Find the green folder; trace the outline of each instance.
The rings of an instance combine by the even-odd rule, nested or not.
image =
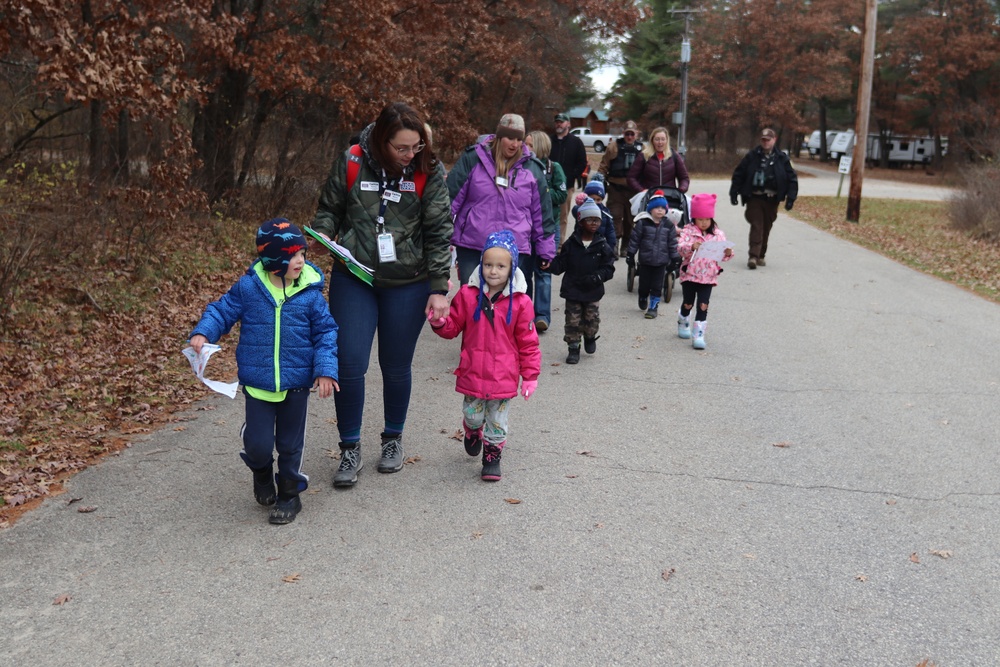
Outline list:
[[[346,266],[350,273],[364,282],[369,285],[373,285],[374,275],[374,271],[367,266],[357,261],[350,253],[347,249],[333,242],[327,240],[321,235],[308,227],[304,227],[305,232],[320,243],[330,251],[334,258]]]

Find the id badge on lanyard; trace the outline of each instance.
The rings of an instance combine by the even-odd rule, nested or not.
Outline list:
[[[401,199],[401,194],[400,192],[389,189],[387,184],[385,190],[382,195],[379,213],[377,220],[377,239],[378,254],[380,263],[391,263],[397,260],[394,241],[391,233],[385,230],[384,224],[385,220],[384,215],[389,202],[398,203]]]

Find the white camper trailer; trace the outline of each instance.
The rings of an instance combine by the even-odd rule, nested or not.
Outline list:
[[[853,150],[855,133],[853,129],[849,129],[838,133],[829,147],[830,157],[834,159],[838,159],[845,155],[851,154]]]
[[[815,157],[820,155],[821,145],[821,134],[819,130],[816,130],[812,132],[807,143],[807,147],[810,157]],[[836,136],[839,132],[835,130],[828,130],[826,133],[826,140],[827,154],[829,155],[830,149]]]
[[[929,164],[933,159],[935,152],[934,138],[929,136],[917,137],[892,135],[886,142],[888,150],[888,163],[889,167],[918,164]],[[866,146],[866,159],[873,164],[881,161],[882,143],[880,134],[869,134]]]

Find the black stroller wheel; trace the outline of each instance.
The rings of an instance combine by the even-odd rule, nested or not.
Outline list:
[[[668,269],[664,282],[664,288],[662,301],[665,303],[670,303],[675,282],[674,273]]]

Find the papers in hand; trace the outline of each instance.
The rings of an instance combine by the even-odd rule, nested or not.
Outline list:
[[[702,243],[698,249],[692,254],[692,260],[696,258],[702,258],[714,260],[720,263],[724,258],[725,249],[734,247],[735,243],[728,241],[707,241]]]
[[[308,227],[303,227],[305,232],[325,247],[333,254],[335,258],[343,263],[351,273],[369,285],[373,285],[374,275],[374,271],[369,267],[357,261],[349,250],[333,241],[326,239],[320,234]]]
[[[205,368],[211,356],[221,349],[220,345],[206,343],[202,346],[200,354],[198,353],[190,346],[183,349],[182,352],[189,361],[196,377],[212,390],[225,395],[232,399],[235,398],[238,388],[239,382],[228,383],[209,379],[204,377]]]

